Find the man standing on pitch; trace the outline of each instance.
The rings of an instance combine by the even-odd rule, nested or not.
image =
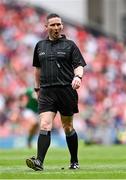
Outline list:
[[[63,127],[66,136],[66,140],[70,154],[70,164],[69,169],[79,169],[78,156],[78,139],[77,134],[73,126],[73,117],[74,113],[78,113],[78,95],[76,90],[80,87],[83,74],[83,68],[86,64],[81,54],[79,49],[73,41],[69,40],[63,35],[61,33],[63,29],[62,21],[60,16],[56,14],[51,14],[47,16],[46,27],[48,33],[48,37],[44,40],[39,41],[36,45],[34,52],[33,62],[35,79],[35,86],[34,90],[35,90],[38,96],[38,106],[40,121],[40,131],[37,144],[37,157],[28,158],[26,161],[27,166],[35,170],[43,170],[43,165],[45,156],[50,145],[52,124],[58,110],[60,114]]]

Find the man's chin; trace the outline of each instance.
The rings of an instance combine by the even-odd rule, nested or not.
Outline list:
[[[60,37],[60,35],[56,35],[55,34],[54,39],[59,39]]]

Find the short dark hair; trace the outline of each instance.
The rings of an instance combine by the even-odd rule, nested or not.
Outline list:
[[[55,18],[56,17],[61,18],[58,14],[52,13],[47,16],[47,20],[52,19],[50,18]]]

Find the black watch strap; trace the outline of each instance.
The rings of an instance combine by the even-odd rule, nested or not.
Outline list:
[[[77,77],[81,79],[82,81],[82,77],[78,75],[73,76],[76,77]]]

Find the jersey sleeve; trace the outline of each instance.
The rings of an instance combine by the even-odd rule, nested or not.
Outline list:
[[[75,43],[73,43],[72,52],[72,64],[74,69],[78,67],[79,66],[84,66],[82,67],[86,66],[86,63],[79,49]]]
[[[33,59],[33,64],[31,64],[35,67],[40,67],[40,63],[38,55],[38,45],[37,43],[34,50]]]

